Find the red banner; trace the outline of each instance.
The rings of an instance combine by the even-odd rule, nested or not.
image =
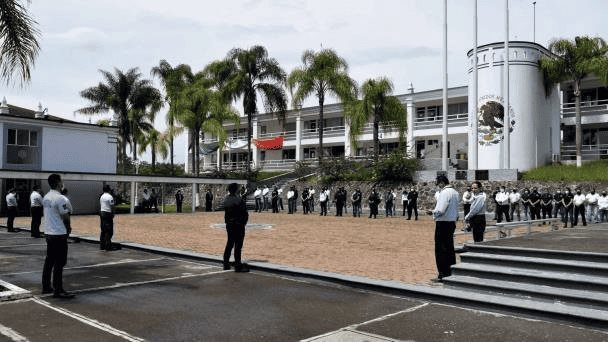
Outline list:
[[[267,139],[258,139],[254,140],[254,143],[257,148],[265,150],[274,150],[281,149],[283,148],[284,138],[283,136],[278,136],[278,137]]]

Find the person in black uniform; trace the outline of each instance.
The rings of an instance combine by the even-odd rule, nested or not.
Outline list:
[[[418,196],[418,192],[413,188],[411,188],[408,194],[408,207],[407,205],[408,216],[407,220],[410,220],[412,215],[412,211],[414,212],[415,220],[418,220],[417,200]]]
[[[541,199],[541,197],[536,187],[534,187],[531,194],[530,195],[529,199],[531,212],[531,220],[535,220],[540,219]]]
[[[299,193],[297,189],[297,188],[294,187],[294,193],[293,197],[294,201],[293,211],[294,213],[297,212],[297,201],[299,197]]]
[[[575,226],[574,225],[573,208],[573,199],[574,197],[569,188],[566,188],[563,196],[562,197],[562,204],[564,216],[563,217],[564,228],[567,228],[568,220],[569,218],[571,223],[571,227]]]
[[[378,210],[378,204],[381,202],[380,197],[377,192],[375,188],[373,188],[372,191],[368,197],[368,204],[370,209],[370,213],[368,218],[372,218],[376,219],[377,218]]]
[[[211,194],[211,189],[208,188],[205,195],[205,209],[208,213],[209,212],[213,211],[212,207],[213,197],[214,197],[212,193]]]
[[[182,211],[182,207],[184,199],[184,196],[181,190],[182,189],[178,189],[175,195],[176,205],[176,209],[177,213],[181,213]]]
[[[389,189],[386,193],[385,202],[385,213],[386,217],[393,216],[394,216],[394,200],[393,189]]]
[[[362,194],[359,188],[357,188],[353,193],[351,197],[353,209],[352,211],[353,213],[353,217],[360,217],[361,215],[361,208]]]
[[[497,186],[495,190],[492,194],[492,199],[494,206],[494,211],[495,215],[494,220],[497,221],[498,221],[499,204],[498,203],[496,199],[497,194],[500,192],[500,188],[498,187]]]
[[[230,270],[230,265],[229,261],[232,250],[234,247],[235,272],[248,272],[249,270],[247,264],[241,262],[241,252],[243,245],[245,234],[245,227],[248,221],[248,213],[245,201],[241,197],[237,195],[238,185],[237,183],[231,183],[228,187],[229,195],[224,199],[225,221],[228,238],[223,257],[223,266],[224,270]]]
[[[245,202],[247,198],[249,192],[245,185],[242,185],[239,194],[240,196]]]
[[[276,186],[275,186],[271,194],[271,199],[272,213],[277,213],[279,212],[278,207],[278,202],[279,196],[278,191]]]
[[[309,204],[309,200],[310,194],[308,187],[305,187],[302,193],[302,198],[303,214],[306,215],[310,212]]]
[[[151,211],[153,207],[155,212],[156,213],[158,213],[159,212],[158,207],[158,193],[154,190],[156,189],[152,188],[150,198],[150,209]]]
[[[336,193],[335,195],[336,211],[336,215],[334,216],[342,216],[343,210],[346,200],[346,193],[343,187],[340,187]]]
[[[541,201],[542,219],[551,218],[553,208],[552,199],[553,201],[553,196],[549,193],[548,188],[541,196]],[[543,222],[544,225],[547,222]]]
[[[343,203],[344,201],[343,208],[344,206],[343,212],[347,214],[347,192],[342,186],[343,196]]]
[[[524,212],[525,220],[530,220],[531,216],[530,203],[530,192],[528,188],[525,188],[522,194],[521,199],[522,204],[524,209]]]
[[[564,215],[563,210],[563,206],[562,202],[563,194],[562,194],[560,189],[557,189],[555,194],[553,196],[553,213],[552,217],[557,218],[559,213],[559,215],[563,223],[563,217]]]

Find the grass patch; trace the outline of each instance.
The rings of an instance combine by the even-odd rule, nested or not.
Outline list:
[[[593,181],[608,182],[608,160],[598,160],[600,161],[585,162],[582,167],[578,168],[574,165],[549,165],[530,170],[522,174],[522,180],[545,181]]]
[[[261,181],[269,178],[281,175],[287,173],[284,171],[259,171],[256,178],[257,181]]]

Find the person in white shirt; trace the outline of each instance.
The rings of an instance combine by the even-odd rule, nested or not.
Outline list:
[[[600,217],[601,222],[607,222],[608,220],[608,194],[604,190],[601,195],[601,196],[598,197],[598,209]]]
[[[255,211],[257,212],[261,212],[263,207],[262,206],[262,190],[258,187],[257,187],[254,193],[255,203]]]
[[[295,201],[294,195],[295,195],[294,187],[292,186],[287,193],[288,207],[288,214],[292,214],[294,213]]]
[[[30,201],[31,223],[31,236],[35,238],[41,238],[40,229],[41,221],[43,213],[41,189],[39,185],[34,185],[32,193],[30,195]]]
[[[510,212],[510,216],[511,220],[514,220],[514,213],[518,214],[517,215],[517,220],[521,222],[521,215],[520,208],[521,196],[517,189],[513,189],[513,191],[509,194]]]
[[[470,225],[473,234],[474,242],[482,242],[484,239],[484,234],[486,226],[486,221],[485,217],[486,209],[486,194],[482,190],[481,182],[476,181],[471,184],[472,197],[470,211],[464,218],[465,223]]]
[[[597,223],[599,222],[598,211],[598,203],[597,203],[599,196],[600,195],[596,193],[595,189],[592,189],[590,193],[586,195],[587,209],[588,218],[586,219],[591,223]]]
[[[402,191],[401,197],[403,208],[402,216],[404,216],[405,217],[408,204],[408,193],[405,187]]]
[[[113,233],[114,204],[114,199],[111,193],[111,187],[107,184],[103,186],[103,193],[100,197],[100,231],[101,229],[100,238],[100,250],[104,250],[108,251],[117,250],[113,246],[111,240]]]
[[[574,205],[574,221],[573,226],[576,226],[578,223],[578,218],[579,214],[580,214],[582,221],[583,226],[587,225],[586,221],[585,212],[585,205],[586,197],[585,195],[581,193],[581,189],[577,189],[576,194],[573,199]]]
[[[284,189],[280,188],[277,190],[278,194],[278,206],[279,206],[281,211],[285,210],[284,209],[282,197],[283,190]]]
[[[329,198],[329,192],[326,187],[323,187],[319,195],[319,201],[321,209],[320,214],[320,216],[327,216],[327,206]]]
[[[504,214],[506,222],[510,222],[509,211],[509,193],[505,191],[504,185],[499,191],[496,195],[497,209],[497,223],[501,223]]]
[[[271,207],[270,206],[268,195],[270,190],[269,189],[267,185],[265,185],[263,190],[262,191],[263,209],[265,211],[269,211],[267,210]]]
[[[148,192],[147,188],[144,188],[142,198],[143,196],[143,202],[142,204],[144,213],[145,212],[149,212],[151,208],[150,203],[150,195]]]
[[[14,228],[14,220],[17,215],[17,206],[18,206],[17,202],[16,189],[14,188],[10,188],[6,196],[7,212],[7,228],[8,232],[17,232]]]
[[[453,235],[456,227],[456,221],[458,217],[458,210],[460,199],[458,192],[452,188],[447,177],[443,175],[437,177],[436,183],[440,190],[436,206],[431,213],[435,221],[435,255],[438,272],[438,277],[432,281],[441,282],[443,278],[451,275],[451,266],[455,264],[456,260],[454,248],[454,239]]]
[[[463,194],[462,199],[464,216],[465,216],[469,213],[472,201],[473,201],[473,195],[471,187],[468,187],[464,193]]]
[[[310,198],[310,202],[309,204],[311,213],[312,212],[314,212],[314,196],[316,192],[313,187],[309,190]]]
[[[48,182],[51,189],[43,198],[43,206],[45,226],[45,236],[47,245],[47,249],[42,276],[42,294],[53,293],[53,297],[66,299],[75,297],[74,295],[65,291],[62,279],[63,269],[67,261],[68,244],[67,240],[71,231],[70,218],[70,209],[71,205],[66,197],[60,194],[63,184],[60,175],[56,174],[51,174],[48,178]],[[51,284],[51,273],[52,275],[52,287]]]

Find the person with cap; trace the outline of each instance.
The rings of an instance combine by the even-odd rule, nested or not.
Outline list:
[[[448,178],[444,175],[439,175],[436,180],[436,184],[440,191],[439,197],[434,210],[430,213],[435,221],[435,256],[438,276],[432,281],[441,282],[443,278],[447,277],[451,275],[451,266],[456,263],[456,258],[454,248],[454,233],[458,216],[458,212],[460,197],[458,193],[449,183]]]
[[[271,193],[271,199],[272,213],[277,213],[279,212],[278,207],[278,202],[279,196],[278,191],[276,185],[273,189],[273,190]]]
[[[517,220],[521,222],[521,215],[520,208],[521,196],[519,192],[518,191],[515,187],[509,195],[510,211],[510,216],[511,220],[514,220],[514,214],[517,214]]]
[[[75,295],[64,290],[63,283],[63,269],[67,262],[68,244],[68,237],[71,231],[70,218],[70,209],[71,205],[68,199],[60,193],[63,183],[60,175],[56,174],[51,174],[48,178],[50,190],[43,198],[43,213],[45,224],[45,235],[47,246],[46,256],[42,274],[42,294],[53,293],[53,297],[65,299],[73,298]]]
[[[606,191],[602,191],[602,193],[598,198],[598,210],[600,218],[600,222],[607,222],[608,220],[608,195]]]
[[[14,221],[17,214],[17,210],[18,206],[16,188],[10,188],[5,198],[7,206],[7,228],[8,232],[17,232],[14,228]]]
[[[408,202],[407,207],[408,216],[407,220],[410,220],[412,215],[412,211],[414,214],[415,220],[418,220],[418,211],[417,206],[418,192],[412,187],[408,193],[407,198]]]
[[[214,197],[212,193],[210,188],[207,188],[207,190],[205,196],[205,211],[208,212],[212,212],[213,210],[213,201]]]
[[[361,215],[361,208],[362,194],[359,188],[356,188],[354,192],[353,192],[351,196],[353,217],[360,217]]]
[[[110,186],[106,184],[103,187],[103,193],[100,197],[100,232],[100,250],[112,251],[117,249],[112,245],[111,241],[113,234],[113,219],[115,214],[114,207],[115,204],[114,199],[111,193],[112,191]]]
[[[234,261],[235,272],[249,272],[248,264],[242,263],[241,256],[245,235],[245,228],[249,217],[245,201],[241,197],[237,195],[238,183],[231,183],[228,187],[228,195],[224,201],[224,207],[225,213],[224,218],[226,226],[227,236],[227,241],[223,256],[223,270],[230,270],[230,257],[234,248]]]
[[[404,187],[401,194],[402,206],[402,216],[404,216],[405,217],[408,204],[408,193],[406,188]]]
[[[372,218],[376,219],[378,214],[378,204],[381,202],[380,197],[377,192],[375,188],[371,188],[373,189],[368,197],[368,205],[370,209],[370,213],[368,218]]]
[[[346,193],[343,187],[339,187],[339,188],[334,197],[334,201],[336,204],[336,212],[335,216],[340,216],[340,218],[343,214],[344,203],[346,202]]]
[[[484,239],[484,234],[486,226],[486,220],[485,216],[486,210],[486,194],[482,190],[481,182],[475,180],[470,187],[472,192],[471,206],[470,210],[464,218],[465,223],[469,225],[473,233],[474,242],[482,242]]]
[[[31,223],[30,227],[31,231],[31,237],[37,238],[41,238],[40,227],[43,213],[43,209],[42,202],[43,198],[41,194],[41,189],[40,185],[34,185],[32,193],[30,195],[30,201]]]
[[[598,192],[597,194],[594,187],[589,194],[586,195],[587,211],[588,216],[587,221],[590,223],[598,223],[599,219],[598,218],[598,203],[597,203],[599,195]]]
[[[562,203],[564,215],[563,221],[564,225],[564,228],[567,228],[568,220],[570,220],[571,226],[572,227],[574,226],[573,209],[573,200],[574,196],[569,188],[565,188],[564,194],[562,198]]]
[[[327,206],[329,199],[329,194],[327,188],[323,186],[319,195],[319,203],[321,208],[320,211],[320,216],[327,216]]]
[[[176,211],[177,213],[181,213],[184,199],[184,196],[181,189],[178,189],[175,195],[176,205]]]
[[[586,198],[584,194],[583,195],[580,188],[576,190],[576,194],[573,198],[574,209],[574,213],[573,217],[574,221],[573,226],[576,226],[578,223],[578,216],[581,215],[582,225],[585,226],[587,225],[586,221],[585,212],[585,204]]]

